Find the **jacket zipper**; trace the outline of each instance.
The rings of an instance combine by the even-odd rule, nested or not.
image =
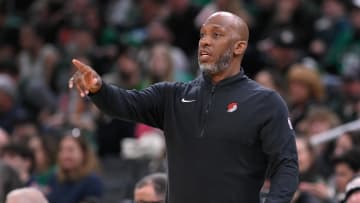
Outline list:
[[[210,109],[212,104],[212,100],[213,100],[216,87],[214,84],[211,89],[211,94],[210,99],[206,107],[203,121],[203,125],[201,126],[203,126],[201,130],[200,137],[204,137],[205,132],[207,124],[207,118],[209,114]]]

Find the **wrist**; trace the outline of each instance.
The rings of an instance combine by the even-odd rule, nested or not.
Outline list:
[[[95,85],[91,88],[90,87],[89,92],[93,94],[98,92],[98,90],[99,92],[102,86],[102,82],[103,83],[100,77],[98,77],[97,76]]]

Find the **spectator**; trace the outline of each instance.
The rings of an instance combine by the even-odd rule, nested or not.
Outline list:
[[[337,199],[341,200],[345,197],[346,186],[350,181],[355,174],[359,172],[360,168],[360,151],[357,149],[353,149],[334,159],[335,171],[335,179]]]
[[[16,120],[18,120],[22,118],[26,115],[23,109],[18,105],[17,100],[17,85],[8,75],[4,74],[0,74],[0,126],[6,130],[7,132],[12,133]]]
[[[247,3],[246,5],[248,8],[249,12],[253,18],[253,22],[252,26],[250,30],[252,38],[248,40],[252,43],[257,42],[265,37],[266,36],[263,36],[272,19],[272,17],[276,11],[275,8],[276,4],[276,0],[255,0]]]
[[[299,163],[300,177],[300,182],[299,187],[294,199],[296,203],[333,203],[333,197],[331,192],[331,188],[329,188],[325,179],[321,173],[319,162],[316,162],[316,158],[315,154],[314,149],[306,139],[302,138],[297,138],[296,141],[298,152]]]
[[[325,59],[324,65],[327,70],[330,70],[336,74],[339,74],[347,72],[346,70],[354,67],[355,66],[359,66],[360,61],[357,57],[359,46],[359,42],[358,44],[359,39],[360,23],[360,5],[359,1],[355,0],[350,0],[350,5],[351,3],[349,15],[350,24],[350,28],[341,33],[336,37],[335,41],[332,45]]]
[[[77,131],[73,131],[65,135],[60,142],[58,156],[58,171],[50,178],[48,199],[52,203],[77,203],[92,198],[100,198],[103,194],[103,189],[102,182],[96,173],[98,166],[96,155],[84,136]]]
[[[256,74],[254,80],[262,85],[266,87],[274,90],[284,97],[284,84],[282,84],[281,75],[277,74],[277,72],[267,69],[263,70],[262,70]]]
[[[303,65],[296,64],[290,68],[289,72],[287,76],[289,89],[288,90],[290,118],[291,116],[293,126],[296,129],[299,122],[304,118],[310,107],[314,105],[322,102],[324,98],[324,88],[319,75],[316,71],[309,68]]]
[[[154,173],[156,174],[151,174],[141,179],[136,185],[134,191],[134,199],[135,203],[153,202],[160,203],[165,203],[165,199],[167,186],[167,178],[165,174],[159,173]]]
[[[2,149],[2,147],[9,143],[9,136],[7,132],[2,128],[0,126],[0,152]]]
[[[356,119],[360,117],[360,64],[356,65],[355,65],[351,68],[350,68],[342,74],[343,86],[343,93],[342,97],[337,98],[338,102],[340,103],[338,107],[338,111],[342,119],[347,122]]]
[[[276,2],[276,6],[274,14],[271,18],[272,20],[268,25],[266,35],[273,32],[275,29],[275,32],[282,29],[291,29],[297,34],[298,40],[298,46],[301,48],[307,48],[309,43],[313,36],[313,25],[317,15],[316,7],[314,6],[313,1],[289,0],[280,0]]]
[[[336,127],[341,124],[341,122],[339,118],[334,112],[329,109],[325,107],[316,107],[318,108],[313,107],[315,108],[310,108],[305,118],[304,119],[301,123],[298,130],[303,133],[309,138],[310,138],[314,135],[321,133]]]
[[[126,27],[135,24],[135,17],[132,15],[135,9],[134,2],[135,1],[129,0],[116,0],[114,1],[110,1],[107,6],[106,19],[108,23],[109,24],[113,26]]]
[[[148,31],[148,27],[155,22],[163,21],[169,12],[166,7],[165,0],[137,0],[135,6],[136,6],[134,10],[135,16],[134,14],[129,18],[134,17],[129,21],[133,23],[133,25],[128,26],[128,29],[124,30],[121,34],[122,37],[121,42],[135,47],[139,47],[143,45],[151,35],[151,32]],[[169,35],[168,31],[164,28],[166,35]],[[158,31],[163,28],[159,27]],[[128,22],[123,24],[128,25]],[[132,8],[127,8],[130,10]]]
[[[47,137],[37,135],[39,136],[33,136],[29,138],[28,145],[33,152],[35,160],[34,179],[38,187],[45,193],[47,192],[50,178],[53,173],[54,173],[55,169],[55,161],[56,157],[55,150],[56,152],[55,138],[48,136]]]
[[[149,74],[149,84],[153,84],[157,83],[161,81],[174,81],[175,72],[173,66],[173,62],[170,54],[169,53],[170,50],[168,46],[160,44],[156,44],[158,45],[154,45],[150,51],[150,55],[148,63],[149,64],[148,68]]]
[[[5,202],[5,198],[8,193],[12,190],[23,186],[23,185],[19,177],[17,172],[11,167],[7,165],[4,161],[0,159],[0,172],[1,176],[0,181],[0,200],[1,202]]]
[[[346,189],[346,195],[342,203],[355,203],[359,202],[360,198],[360,176],[358,175],[357,175],[347,184]]]
[[[28,25],[22,25],[20,32],[20,43],[22,50],[19,56],[20,79],[25,80],[37,80],[42,81],[43,85],[50,84],[50,80],[56,64],[59,59],[58,53],[55,47],[50,44],[46,44],[43,37],[44,32],[39,27]]]
[[[317,165],[317,162],[315,162],[315,154],[314,149],[306,139],[304,138],[297,137],[296,140],[296,144],[298,152],[299,166],[300,177],[299,178],[300,182],[310,182],[314,183],[318,182],[323,181],[323,176],[322,178]]]
[[[141,19],[140,20],[139,25],[140,25],[144,26],[149,24],[155,20],[163,19],[167,12],[164,9],[164,4],[165,0],[138,0],[138,5],[140,12]]]
[[[190,66],[188,58],[182,50],[178,47],[172,45],[171,42],[172,40],[169,32],[163,23],[159,21],[154,21],[147,27],[148,35],[148,40],[146,44],[143,45],[139,51],[138,58],[138,62],[139,60],[141,66],[148,68],[148,62],[153,54],[150,52],[153,52],[155,47],[159,51],[159,47],[164,47],[161,49],[166,49],[168,55],[170,55],[170,59],[174,70],[174,79],[177,81],[187,81],[191,77],[190,72]]]
[[[26,141],[33,136],[39,136],[40,132],[39,126],[38,126],[37,122],[27,118],[23,118],[25,119],[19,119],[15,122],[14,129],[11,135],[12,140],[16,142],[21,142]]]
[[[33,176],[33,172],[35,165],[34,156],[32,152],[25,144],[19,143],[9,143],[2,148],[1,155],[1,159],[10,166],[17,171],[18,174],[21,181],[24,186],[31,186],[35,185],[34,177]]]
[[[15,56],[4,56],[5,59],[1,60],[0,61],[0,74],[11,76],[9,77],[13,79],[13,81],[17,81],[19,74],[18,66],[17,66],[15,62],[10,59],[14,57]],[[0,47],[0,54],[6,54],[1,52],[6,52],[4,51],[2,51],[1,44]],[[1,55],[0,57],[1,59]]]
[[[358,131],[352,131],[350,132],[346,132],[337,138],[335,142],[335,147],[333,155],[334,157],[338,157],[342,155],[348,151],[352,149],[359,148],[360,144],[360,132]]]
[[[303,133],[308,139],[312,139],[316,134],[325,132],[340,125],[340,121],[336,114],[330,110],[324,107],[312,107],[308,112],[305,118],[299,125],[298,131]],[[332,168],[332,164],[333,146],[333,142],[328,143],[320,143],[318,146],[314,146],[314,150],[315,154],[314,154],[316,161],[320,167],[319,168],[322,175],[327,178],[331,176],[333,172]]]
[[[347,5],[346,1],[340,0],[326,0],[322,2],[322,15],[315,21],[314,26],[314,37],[311,42],[309,49],[310,54],[322,62],[323,58],[327,53],[329,49],[334,42],[336,38],[344,32],[345,32],[349,29],[350,23],[346,15],[347,9]],[[332,73],[331,70],[326,70]]]
[[[0,60],[7,60],[11,58],[13,58],[16,53],[17,42],[19,33],[19,31],[18,27],[16,23],[9,23],[12,19],[13,21],[13,16],[9,15],[8,12],[9,12],[4,3],[2,2],[0,6],[0,45],[1,49]]]
[[[301,58],[303,57],[298,45],[299,41],[298,33],[296,33],[293,29],[289,28],[283,28],[278,30],[273,31],[268,37],[262,40],[257,43],[257,48],[259,49],[260,53],[265,55],[265,60],[264,58],[265,63],[283,76],[286,75],[289,70],[291,65],[300,61]]]
[[[303,193],[305,192],[299,193],[301,192],[297,191],[294,196],[293,201],[292,199],[291,203],[321,203],[321,201],[317,199],[317,198],[312,195],[308,193]]]
[[[196,26],[194,21],[195,17],[199,14],[200,8],[192,4],[190,0],[167,0],[169,7],[169,11],[170,15],[165,19],[165,23],[170,31],[174,40],[172,44],[182,49],[188,57],[193,57],[196,52],[199,36],[199,32]]]
[[[22,189],[17,189],[12,191],[8,194],[6,199],[6,203],[30,203],[28,202],[35,203],[49,203],[41,192],[33,188],[20,188]]]
[[[130,51],[124,51],[118,55],[113,66],[113,70],[110,72],[104,75],[104,80],[112,84],[114,84],[121,87],[131,89],[141,89],[145,86],[144,85],[142,81],[141,69],[140,68],[138,62]]]
[[[75,27],[74,27],[71,34],[70,41],[66,44],[65,45],[66,53],[72,56],[87,56],[94,57],[96,56],[96,52],[97,46],[95,37],[91,30],[86,27],[82,26],[77,26]]]

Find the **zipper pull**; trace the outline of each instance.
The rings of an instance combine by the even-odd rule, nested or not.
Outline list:
[[[215,92],[216,86],[217,85],[213,85],[211,90],[211,94],[213,94]]]

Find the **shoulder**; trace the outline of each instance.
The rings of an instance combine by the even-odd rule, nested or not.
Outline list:
[[[157,83],[153,85],[152,85],[149,87],[160,89],[170,90],[174,90],[185,89],[190,87],[200,86],[201,84],[201,79],[197,78],[197,79],[187,82],[163,82]]]
[[[246,79],[246,85],[245,85],[247,90],[251,92],[255,93],[260,96],[266,97],[270,96],[270,97],[275,94],[278,94],[275,91],[264,86],[263,86],[255,81],[251,79],[247,78]]]
[[[267,106],[272,106],[274,105],[284,107],[288,106],[286,104],[286,103],[279,93],[273,90],[263,86],[256,82],[250,79],[248,79],[248,89],[253,92],[257,94],[263,100],[263,104]]]

